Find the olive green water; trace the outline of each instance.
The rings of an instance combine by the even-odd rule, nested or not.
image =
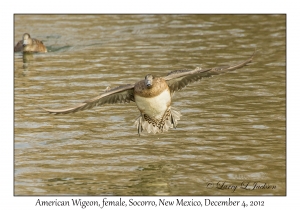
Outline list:
[[[286,189],[286,20],[284,15],[15,15],[15,43],[21,40],[23,33],[28,32],[31,36],[44,42],[48,49],[46,54],[30,54],[14,53],[14,195],[286,195]],[[174,95],[172,106],[181,111],[182,116],[177,129],[172,129],[166,133],[155,135],[144,133],[139,137],[133,123],[139,113],[134,103],[107,105],[78,113],[65,115],[49,115],[38,107],[51,108],[69,107],[99,94],[108,86],[114,87],[123,84],[133,83],[144,78],[146,74],[151,73],[157,76],[163,76],[173,70],[200,67],[210,67],[242,61],[251,56],[255,49],[260,49],[253,63],[243,68],[194,83]]]

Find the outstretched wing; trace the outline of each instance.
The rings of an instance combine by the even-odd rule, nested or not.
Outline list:
[[[84,102],[73,107],[62,109],[43,109],[46,111],[50,113],[60,114],[64,114],[76,112],[84,110],[94,108],[92,107],[99,106],[105,104],[124,103],[132,101],[134,101],[134,97],[133,92],[134,85],[133,84],[129,84],[127,85],[123,85],[106,91],[102,94],[98,96],[88,100],[84,101]]]
[[[170,89],[171,93],[173,93],[176,91],[180,90],[185,87],[189,84],[193,82],[197,81],[204,77],[210,77],[210,76],[219,74],[232,70],[240,68],[246,65],[252,61],[256,51],[255,51],[251,57],[245,61],[242,62],[235,65],[222,66],[218,67],[203,69],[197,68],[194,70],[179,70],[170,72],[168,75],[164,77]]]

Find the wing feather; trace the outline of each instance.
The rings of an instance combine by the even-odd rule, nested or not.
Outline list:
[[[252,62],[254,56],[256,52],[257,51],[255,51],[252,56],[248,59],[240,63],[233,65],[222,66],[211,68],[203,69],[197,68],[194,70],[178,70],[170,72],[168,75],[164,77],[170,89],[171,93],[175,93],[174,92],[182,89],[191,83],[199,80],[204,77],[211,77],[212,75],[216,75],[221,74],[225,72],[241,68]]]
[[[84,102],[73,107],[68,108],[64,109],[43,109],[46,111],[50,113],[59,114],[63,114],[72,113],[88,109],[90,109],[96,106],[100,106],[104,104],[124,103],[128,103],[131,101],[135,102],[134,101],[134,97],[133,92],[134,85],[130,84],[126,85],[123,85],[107,91],[104,93],[100,95],[85,101]]]

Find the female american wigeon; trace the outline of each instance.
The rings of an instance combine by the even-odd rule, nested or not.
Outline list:
[[[74,107],[63,109],[45,109],[48,113],[65,114],[93,108],[93,107],[105,104],[110,104],[126,102],[135,102],[140,112],[140,116],[136,119],[135,123],[139,135],[144,129],[149,133],[161,133],[168,130],[170,128],[176,128],[177,124],[180,119],[181,113],[173,109],[171,106],[171,98],[174,92],[180,90],[185,87],[190,83],[199,80],[204,77],[207,77],[243,67],[252,61],[255,51],[250,58],[242,62],[235,65],[210,68],[205,69],[197,68],[194,70],[178,70],[170,72],[166,77],[155,77],[150,74],[146,75],[144,80],[142,80],[134,84],[123,85],[115,88],[106,90],[104,93],[91,99],[87,100],[80,104]]]
[[[36,39],[30,37],[30,34],[26,33],[23,36],[22,40],[18,42],[14,48],[14,52],[20,52],[18,51],[29,52],[47,52],[47,50],[42,41],[40,41]]]

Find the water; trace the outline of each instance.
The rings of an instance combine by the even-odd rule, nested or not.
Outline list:
[[[48,50],[47,54],[29,54],[15,53],[14,78],[14,120],[15,170],[14,195],[286,195],[286,20],[284,15],[15,15],[15,43],[21,40],[23,33],[28,32],[31,36],[44,42]],[[139,137],[133,123],[139,113],[134,103],[107,105],[78,113],[65,115],[49,115],[39,108],[60,108],[74,105],[99,94],[108,86],[114,87],[124,84],[130,84],[140,80],[148,73],[158,76],[163,76],[173,70],[211,67],[226,64],[233,64],[244,60],[251,56],[255,49],[260,49],[253,63],[243,68],[194,83],[174,95],[172,105],[183,113],[177,129],[158,135],[144,133]],[[238,188],[232,191],[234,184]],[[259,186],[265,186],[260,189],[254,187]]]

